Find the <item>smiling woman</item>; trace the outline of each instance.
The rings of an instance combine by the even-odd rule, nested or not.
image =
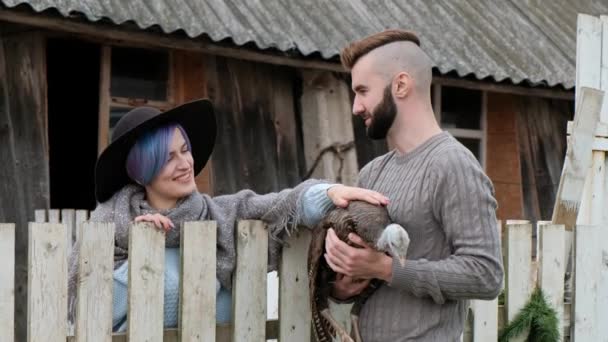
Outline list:
[[[234,228],[237,220],[260,219],[267,223],[269,233],[275,238],[269,240],[269,271],[276,269],[281,246],[280,242],[288,230],[295,229],[298,224],[314,226],[333,205],[344,206],[351,200],[359,199],[375,204],[386,204],[388,199],[373,191],[323,183],[316,180],[310,180],[278,193],[259,195],[247,189],[232,195],[213,197],[198,192],[194,179],[207,163],[215,144],[216,124],[212,104],[206,100],[197,100],[163,112],[151,107],[138,107],[125,114],[115,125],[110,143],[98,158],[95,173],[95,194],[99,204],[91,214],[91,221],[114,223],[116,228],[115,243],[113,326],[114,331],[124,331],[127,326],[128,252],[129,230],[133,221],[149,222],[166,232],[164,318],[165,327],[176,327],[179,301],[179,249],[181,224],[190,221],[213,220],[217,222],[217,266],[216,271],[217,319],[219,323],[230,321],[232,273],[235,265]],[[74,320],[76,301],[75,287],[78,282],[78,260],[80,245],[78,240],[70,257],[69,274],[69,298],[70,320]]]

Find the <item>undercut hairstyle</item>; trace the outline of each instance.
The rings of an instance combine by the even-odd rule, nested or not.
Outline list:
[[[162,126],[148,132],[139,137],[129,152],[126,162],[126,170],[129,177],[137,183],[143,186],[148,185],[155,178],[165,165],[169,159],[169,148],[176,128],[180,130],[190,152],[191,150],[191,145],[188,137],[185,131],[181,125],[175,123]]]
[[[358,60],[373,50],[379,47],[395,42],[403,41],[415,43],[416,45],[420,46],[420,41],[416,34],[410,31],[395,29],[391,29],[371,35],[360,40],[352,43],[342,50],[340,57],[342,65],[348,70],[351,70]]]

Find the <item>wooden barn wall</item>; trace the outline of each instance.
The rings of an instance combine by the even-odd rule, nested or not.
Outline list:
[[[486,138],[486,159],[485,170],[488,176],[492,180],[495,190],[495,194],[498,205],[497,218],[502,219],[523,219],[522,197],[522,179],[520,169],[520,164],[517,128],[517,108],[516,104],[517,96],[511,94],[487,93]]]
[[[574,111],[573,101],[542,98],[519,96],[516,103],[517,107],[517,127],[520,152],[523,196],[523,208],[526,219],[535,220],[550,220],[561,175],[566,149],[566,135],[567,121],[573,119]]]
[[[301,83],[291,68],[241,61],[228,58],[207,56],[205,60],[207,95],[215,104],[218,127],[218,137],[212,159],[213,167],[212,171],[214,194],[219,195],[234,192],[247,187],[259,193],[266,193],[295,185],[300,182],[296,111],[294,97],[295,85]]]
[[[16,258],[15,281],[16,341],[25,341],[26,316],[27,254],[27,222],[33,219],[34,209],[48,208],[49,202],[48,156],[45,56],[45,43],[42,37],[33,33],[13,33],[0,35],[0,165],[0,222],[16,222]]]

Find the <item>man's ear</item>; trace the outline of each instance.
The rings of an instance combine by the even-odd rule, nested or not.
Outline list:
[[[411,76],[406,72],[399,72],[395,77],[393,83],[394,94],[395,98],[399,99],[403,99],[411,92],[413,85],[413,80]]]

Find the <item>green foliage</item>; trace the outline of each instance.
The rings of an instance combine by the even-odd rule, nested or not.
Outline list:
[[[557,313],[548,303],[543,292],[540,288],[536,288],[528,302],[524,307],[516,316],[502,331],[499,337],[499,342],[507,342],[511,339],[518,336],[527,331],[529,331],[527,342],[554,342],[559,340],[560,333],[559,329],[560,325],[558,321]]]

